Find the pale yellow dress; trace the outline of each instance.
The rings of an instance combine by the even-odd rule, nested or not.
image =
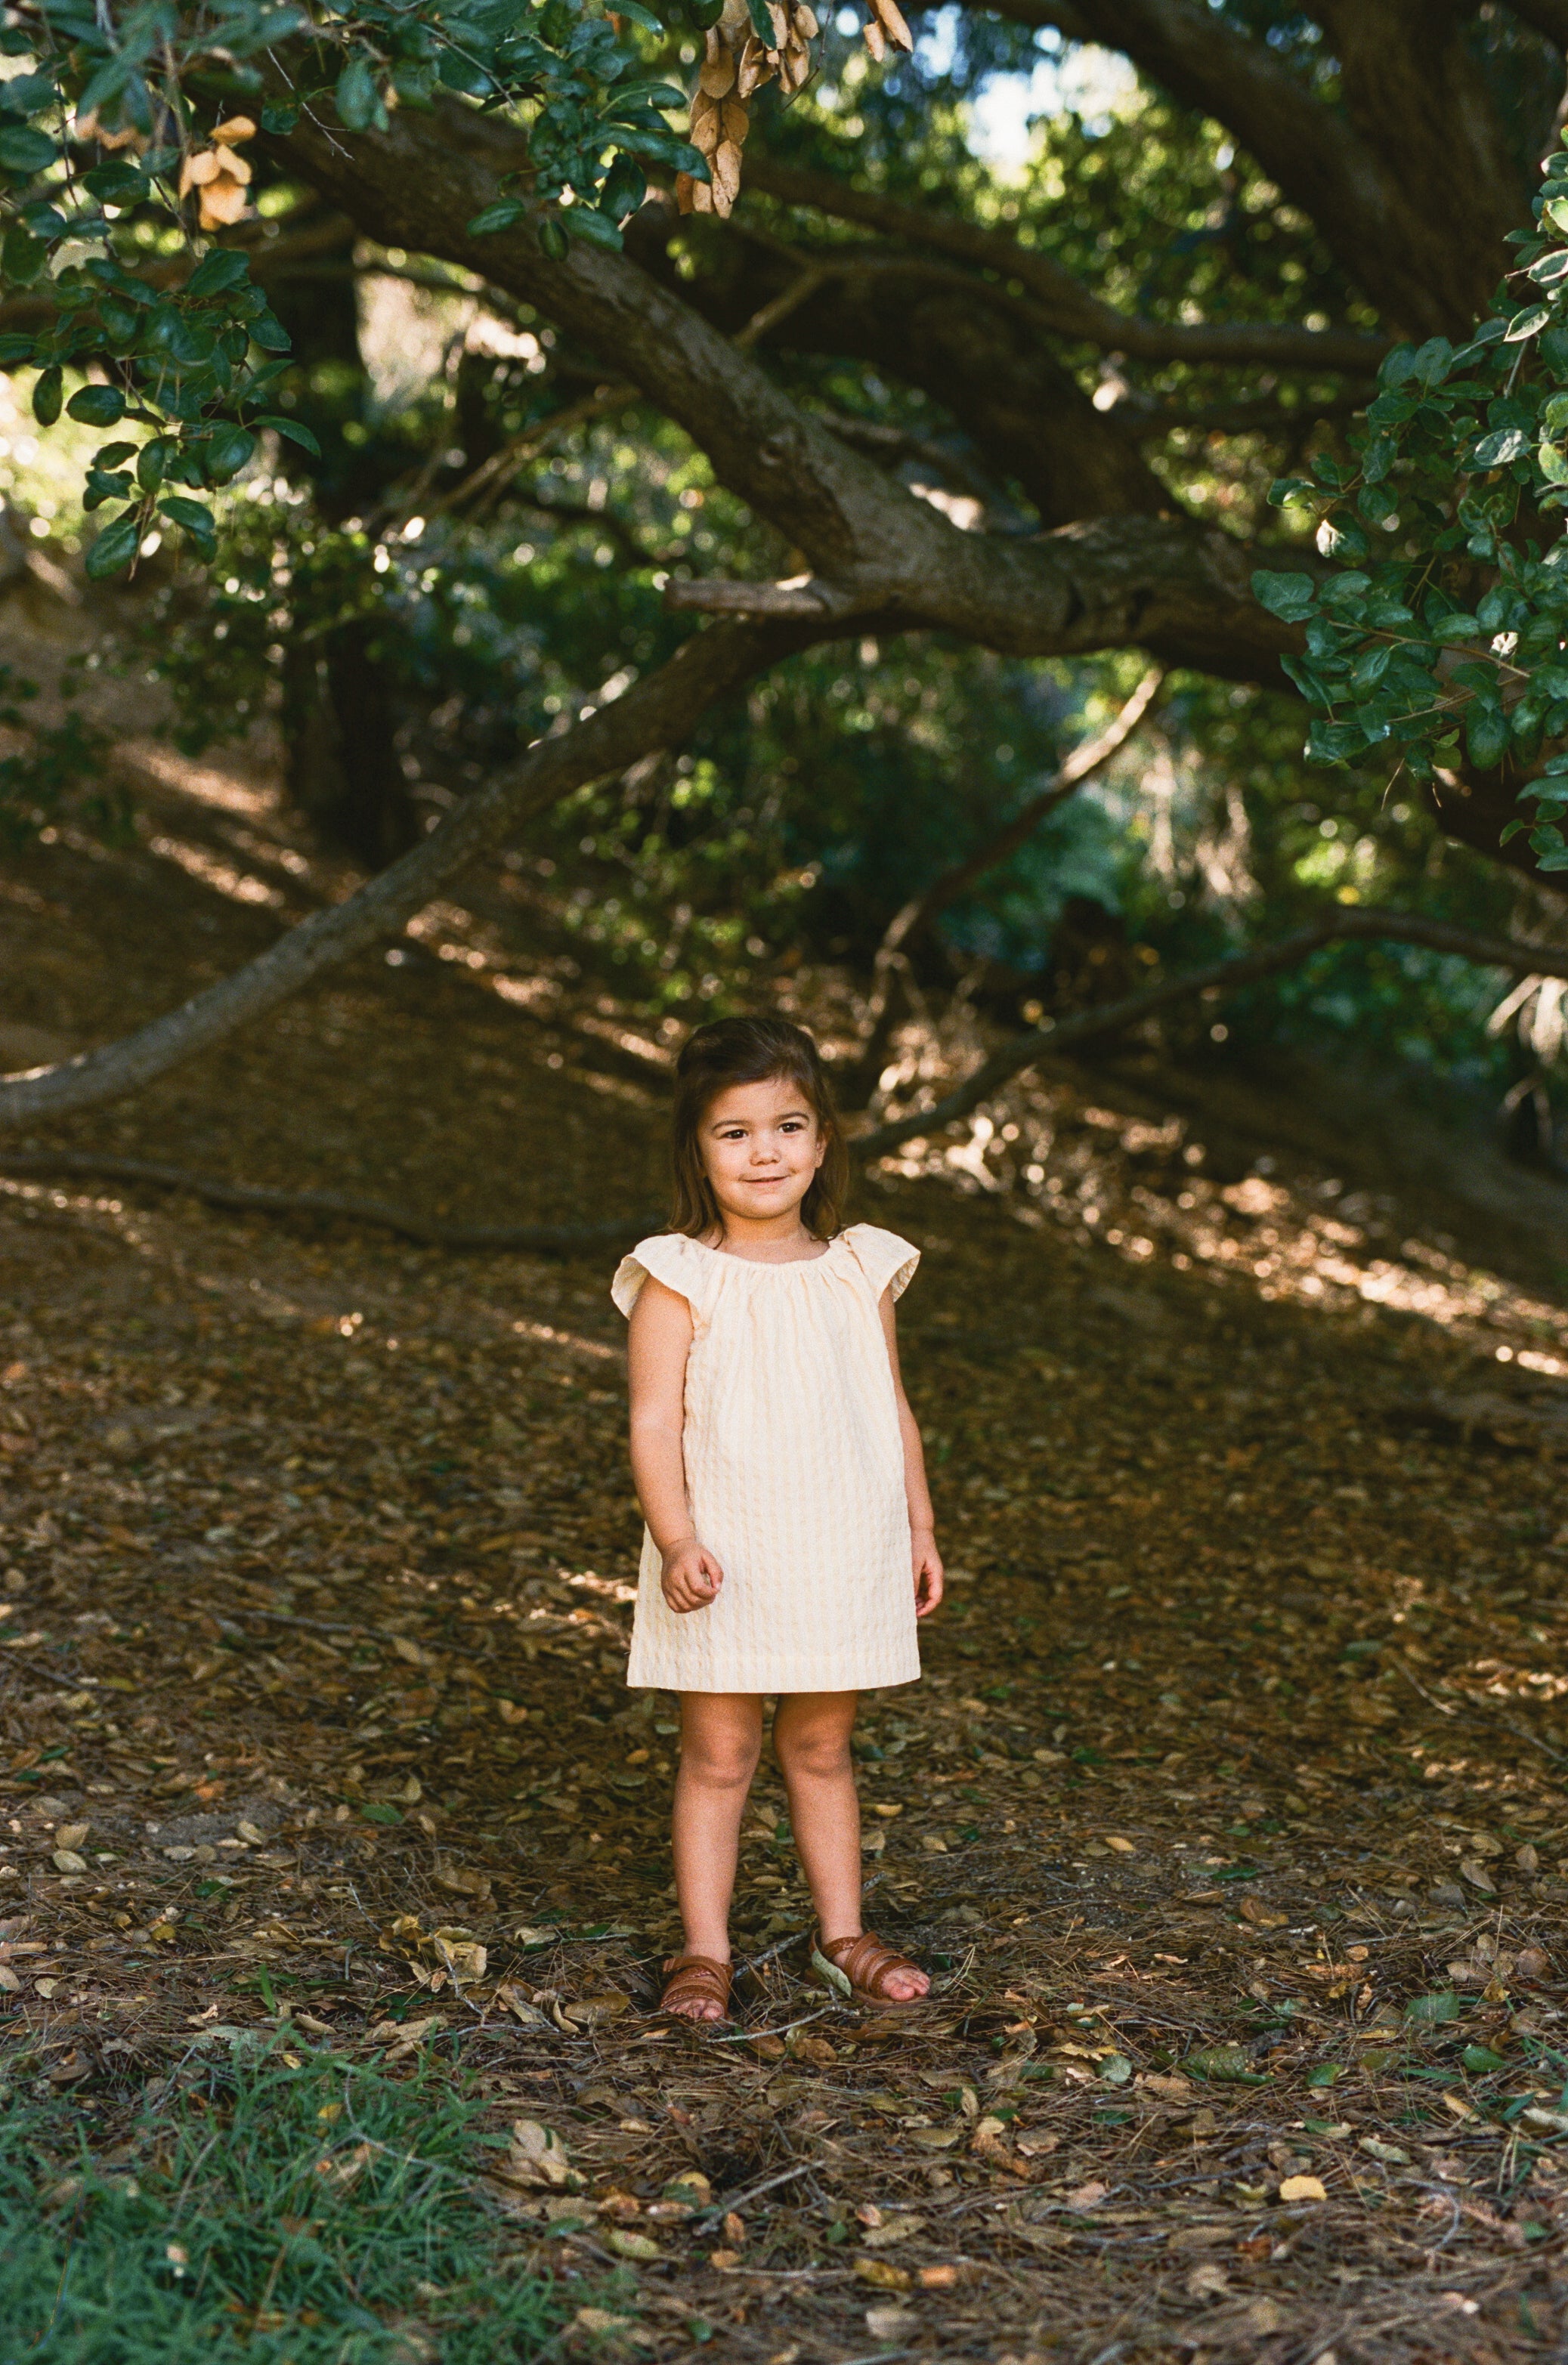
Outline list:
[[[628,1317],[649,1274],[689,1300],[695,1331],[687,1364],[683,1451],[694,1530],[725,1572],[720,1596],[709,1607],[678,1616],[663,1600],[659,1551],[645,1530],[627,1683],[678,1691],[778,1693],[866,1689],[915,1681],[920,1674],[909,1524],[896,1395],[878,1306],[885,1288],[899,1296],[914,1272],[920,1252],[892,1233],[862,1223],[839,1233],[819,1257],[785,1263],[752,1262],[673,1233],[645,1239],[620,1264],[611,1287],[615,1304]]]

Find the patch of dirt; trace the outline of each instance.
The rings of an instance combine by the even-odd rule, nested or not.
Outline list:
[[[922,1246],[902,1331],[955,1585],[919,1685],[868,1702],[863,1763],[873,1920],[936,1970],[935,2005],[909,2023],[864,2023],[809,1983],[806,1905],[771,1774],[749,1814],[737,1940],[749,1963],[739,2027],[714,2036],[645,2017],[675,1929],[665,1833],[675,1730],[667,1701],[622,1686],[638,1529],[623,1458],[622,1337],[602,1262],[449,1257],[380,1237],[225,1216],[158,1194],[0,1178],[1,1985],[13,2075],[47,2081],[106,2126],[129,2082],[199,2073],[217,2049],[282,2017],[350,2054],[460,2062],[522,2135],[506,2191],[551,2270],[596,2292],[619,2273],[647,2355],[677,2357],[716,2336],[729,2357],[804,2365],[884,2353],[1018,2359],[1481,2359],[1549,2355],[1561,2319],[1568,2203],[1561,1922],[1568,1887],[1562,1442],[1568,1315],[1540,1283],[1490,1271],[1345,1162],[1215,1172],[1190,1114],[1115,1106],[1119,1086],[1051,1081],[866,1180],[857,1210]],[[136,1101],[50,1136],[301,1188],[368,1175],[379,1190],[487,1221],[610,1215],[657,1200],[660,1117],[654,1086],[575,1067],[556,1031],[436,962],[364,965]],[[181,866],[142,855],[145,904],[126,901],[127,867],[60,846],[7,873],[6,1014],[94,1039],[185,993],[276,925]]]

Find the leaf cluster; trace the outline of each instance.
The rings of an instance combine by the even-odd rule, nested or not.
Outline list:
[[[30,321],[0,337],[0,366],[34,368],[33,414],[47,428],[66,413],[94,427],[140,426],[146,437],[105,446],[87,473],[86,508],[107,511],[86,563],[100,579],[131,566],[159,521],[182,528],[204,560],[216,551],[210,497],[246,467],[263,429],[314,449],[308,431],[267,408],[290,341],[252,276],[246,249],[207,241],[193,169],[216,152],[206,119],[235,103],[256,106],[262,130],[286,133],[307,105],[357,134],[387,128],[393,107],[431,108],[441,95],[483,108],[510,110],[529,129],[528,194],[503,193],[468,225],[480,237],[530,222],[548,253],[565,254],[567,229],[602,246],[620,247],[622,221],[644,201],[649,166],[708,176],[703,158],[669,130],[666,115],[687,105],[684,92],[641,71],[637,35],[664,37],[670,27],[637,0],[608,18],[594,0],[379,0],[317,12],[255,0],[185,12],[165,0],[28,0],[0,30],[0,53],[20,66],[0,84],[0,288],[29,298]],[[250,174],[230,145],[219,151],[237,188]],[[691,24],[688,0],[666,0],[669,26]],[[218,126],[232,141],[254,135],[249,116]],[[275,100],[278,53],[287,59],[288,98]],[[90,380],[67,398],[67,372]]]
[[[1531,230],[1514,234],[1518,261],[1498,296],[1498,310],[1457,348],[1441,336],[1390,353],[1350,462],[1321,452],[1306,476],[1277,480],[1270,495],[1276,506],[1308,504],[1316,511],[1316,546],[1332,571],[1260,570],[1254,593],[1274,615],[1305,627],[1305,655],[1282,661],[1316,714],[1307,754],[1320,763],[1359,762],[1386,748],[1419,780],[1458,764],[1535,771],[1518,795],[1535,813],[1509,823],[1504,840],[1526,830],[1540,870],[1568,871],[1568,548],[1561,516],[1568,499],[1568,153],[1551,158]]]

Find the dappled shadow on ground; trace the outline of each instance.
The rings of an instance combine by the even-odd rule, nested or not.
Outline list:
[[[863,1764],[874,1919],[938,1972],[935,2006],[909,2024],[866,2023],[811,1987],[780,1787],[765,1777],[749,1819],[737,1939],[749,1962],[741,2026],[715,2038],[645,2017],[674,1928],[664,1835],[674,1732],[666,1704],[622,1682],[637,1532],[622,1457],[622,1337],[599,1266],[446,1258],[359,1232],[323,1236],[217,1216],[176,1201],[0,1178],[0,1402],[6,2041],[14,2061],[111,2133],[126,2086],[205,2068],[279,2014],[352,2056],[462,2064],[507,2124],[552,2127],[570,2158],[525,2136],[507,2198],[554,2270],[590,2295],[589,2335],[676,2357],[716,2335],[729,2356],[814,2364],[871,2354],[1413,2359],[1551,2354],[1567,2229],[1559,1929],[1565,1896],[1562,1308],[1473,1265],[1341,1176],[1212,1174],[1133,1118],[1057,1086],[1051,1136],[1008,1194],[964,1161],[868,1180],[857,1212],[908,1233],[925,1253],[902,1321],[955,1583],[920,1685],[869,1703]],[[405,1181],[492,1219],[644,1205],[657,1165],[652,1098],[551,1069],[546,1043],[449,977],[364,971],[113,1116],[140,1149],[259,1180],[318,1183],[428,1113]],[[115,998],[107,939],[60,921],[88,1029]],[[36,868],[28,893],[90,891]]]

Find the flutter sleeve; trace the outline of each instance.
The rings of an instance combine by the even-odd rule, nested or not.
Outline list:
[[[700,1320],[706,1314],[707,1257],[698,1243],[681,1235],[668,1234],[647,1238],[622,1261],[611,1282],[611,1298],[620,1311],[629,1318],[645,1281],[651,1276],[689,1300],[695,1319]]]
[[[890,1286],[895,1302],[904,1293],[920,1261],[920,1251],[900,1236],[876,1227],[863,1224],[851,1227],[846,1238],[878,1299]]]

